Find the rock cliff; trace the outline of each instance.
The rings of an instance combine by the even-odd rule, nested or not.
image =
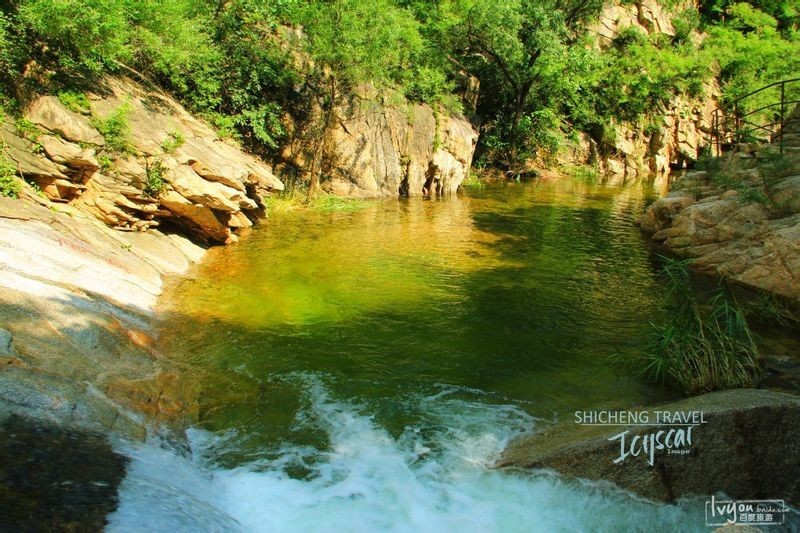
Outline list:
[[[579,163],[597,162],[601,170],[608,174],[630,177],[645,175],[667,175],[672,168],[684,168],[700,156],[703,148],[708,142],[712,113],[716,109],[720,91],[716,80],[705,83],[699,97],[675,96],[659,109],[649,110],[650,125],[645,129],[643,124],[616,123],[615,136],[609,150],[601,155],[594,141],[588,136],[583,137],[574,155]],[[673,5],[668,12],[657,0],[640,0],[630,3],[614,3],[606,5],[597,22],[589,30],[596,38],[597,46],[607,47],[622,30],[633,27],[646,34],[662,34],[674,37],[673,17],[682,10],[693,6],[692,2]],[[704,35],[696,33],[691,38],[700,43]]]
[[[309,172],[315,151],[320,147],[323,175],[322,188],[331,194],[363,198],[392,196],[441,195],[455,192],[468,175],[479,133],[464,117],[436,111],[427,105],[407,103],[390,104],[386,102],[391,96],[380,96],[370,87],[363,87],[336,110],[334,123],[321,140],[309,134],[309,128],[291,122],[289,126],[290,138],[281,153],[286,165],[304,174]]]

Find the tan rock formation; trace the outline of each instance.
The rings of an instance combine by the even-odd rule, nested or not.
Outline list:
[[[176,102],[164,94],[148,90],[128,79],[108,78],[99,94],[90,95],[91,111],[94,120],[102,120],[121,109],[125,110],[131,153],[121,154],[111,151],[89,117],[66,109],[56,97],[48,96],[34,98],[25,109],[25,117],[40,127],[41,133],[34,141],[17,132],[12,122],[4,123],[2,133],[6,155],[15,162],[25,178],[37,184],[49,200],[65,203],[118,229],[142,232],[167,220],[203,241],[230,242],[235,241],[235,233],[248,226],[262,213],[260,196],[283,189],[283,184],[262,161],[219,139],[211,127],[193,117]],[[162,190],[154,190],[161,182]]]
[[[639,221],[643,230],[653,233],[654,240],[663,241],[668,248],[682,256],[693,258],[692,266],[702,271],[725,276],[749,286],[800,300],[800,170],[800,154],[790,153],[780,157],[775,146],[766,146],[745,158],[739,157],[743,152],[732,153],[721,163],[722,168],[714,171],[689,173],[675,185],[675,190],[653,203]]]
[[[465,118],[436,112],[428,105],[410,104],[394,106],[383,103],[373,89],[363,87],[359,94],[337,111],[338,119],[324,140],[317,139],[298,124],[290,123],[291,138],[280,154],[288,165],[308,174],[317,147],[322,145],[325,178],[322,187],[332,194],[365,198],[402,195],[445,194],[455,192],[469,172],[478,136],[477,132]]]

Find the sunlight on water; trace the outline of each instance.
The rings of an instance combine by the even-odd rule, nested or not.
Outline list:
[[[438,202],[419,198],[369,202],[359,211],[336,212],[305,211],[276,215],[237,246],[211,254],[194,276],[174,284],[163,299],[168,316],[160,328],[160,349],[197,382],[198,427],[190,431],[187,449],[154,441],[144,446],[119,445],[132,460],[111,529],[119,532],[141,524],[157,530],[344,531],[651,531],[669,524],[673,530],[695,530],[703,523],[702,504],[667,506],[649,503],[601,485],[587,485],[541,473],[497,471],[490,467],[509,439],[532,429],[540,418],[566,417],[571,409],[628,407],[670,399],[671,393],[611,368],[610,354],[639,349],[641,335],[659,314],[663,288],[657,277],[659,262],[632,220],[656,194],[650,184],[635,183],[617,187],[564,179],[560,183],[500,184]]]
[[[425,420],[393,438],[360,406],[333,398],[320,377],[308,375],[293,376],[303,384],[308,408],[298,413],[296,424],[319,423],[330,438],[331,448],[312,452],[287,444],[282,448],[282,458],[225,469],[214,464],[214,454],[226,441],[201,430],[189,431],[190,450],[183,453],[154,441],[144,445],[124,445],[121,450],[133,460],[121,489],[119,510],[110,517],[110,532],[137,529],[188,531],[240,530],[247,531],[460,531],[644,531],[665,530],[702,531],[701,503],[687,501],[684,507],[655,504],[601,486],[568,482],[546,474],[532,475],[486,469],[508,439],[532,427],[534,419],[516,407],[461,399],[477,393],[449,387],[434,395],[414,399],[426,414]],[[297,479],[286,474],[285,457],[313,458],[310,475]]]

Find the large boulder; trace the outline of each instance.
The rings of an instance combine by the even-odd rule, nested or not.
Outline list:
[[[709,495],[721,492],[738,499],[783,499],[795,504],[800,503],[800,397],[766,390],[744,389],[716,392],[652,408],[649,413],[656,410],[681,413],[700,412],[705,423],[694,426],[690,444],[685,445],[686,454],[671,454],[664,450],[656,451],[651,466],[646,452],[615,463],[621,452],[620,440],[613,437],[625,431],[628,445],[637,436],[642,438],[671,428],[652,424],[612,427],[577,425],[574,420],[542,428],[539,432],[513,441],[504,452],[496,466],[551,469],[566,475],[595,480],[609,480],[624,488],[653,499],[672,500],[688,494]],[[653,423],[656,417],[652,414],[649,419]]]

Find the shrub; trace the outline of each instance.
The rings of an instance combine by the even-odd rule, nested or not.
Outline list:
[[[18,134],[28,140],[35,143],[41,134],[41,132],[35,124],[26,118],[20,117],[15,122],[15,128]]]
[[[93,119],[92,124],[101,134],[105,141],[105,148],[110,151],[122,154],[130,154],[136,152],[130,141],[130,128],[127,117],[130,111],[129,104],[125,103],[113,111],[109,116],[104,119]]]
[[[68,109],[74,112],[84,114],[90,114],[90,102],[83,92],[68,90],[70,91],[65,91],[59,92],[57,96],[60,102]]]
[[[461,185],[462,187],[472,189],[481,189],[485,187],[479,176],[476,172],[470,171],[469,175],[464,179]]]
[[[0,153],[0,195],[13,198],[18,198],[21,188],[21,184],[17,176],[17,170],[15,166],[4,154]]]
[[[108,174],[113,168],[113,161],[109,157],[104,155],[101,155],[97,157],[98,164],[99,162],[101,172],[104,174]]]
[[[650,381],[676,383],[687,393],[695,393],[752,386],[759,371],[758,350],[745,318],[745,314],[734,297],[720,288],[705,305],[699,304],[689,286],[687,261],[669,260],[662,273],[667,277],[667,307],[668,317],[665,323],[653,326],[652,333],[641,354],[622,361],[636,368]]]
[[[181,132],[177,130],[169,133],[167,138],[161,143],[161,147],[164,152],[169,154],[173,153],[180,147],[185,143],[185,139]]]
[[[162,162],[157,160],[147,166],[146,173],[146,182],[144,190],[145,194],[152,197],[158,197],[161,192],[165,189],[166,185],[163,178],[164,170]]]

